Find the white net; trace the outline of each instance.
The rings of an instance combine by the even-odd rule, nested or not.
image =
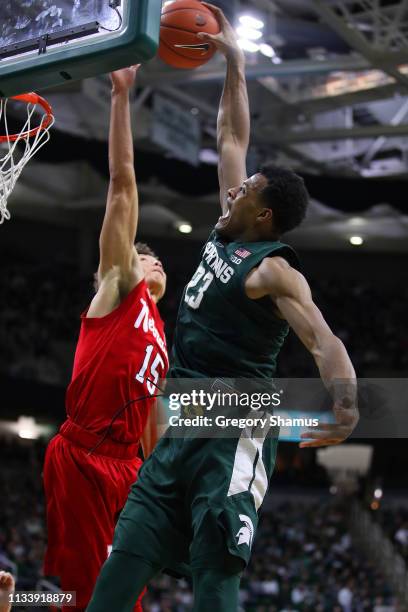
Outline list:
[[[36,103],[27,104],[27,118],[19,134],[10,134],[7,118],[8,99],[0,99],[0,124],[1,128],[0,147],[0,225],[11,216],[7,207],[8,199],[25,166],[30,160],[50,139],[49,131],[54,122],[54,116],[44,114],[44,109]],[[37,117],[37,110],[43,114],[40,123],[34,121],[34,116]]]

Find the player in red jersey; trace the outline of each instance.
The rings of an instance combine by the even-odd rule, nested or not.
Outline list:
[[[134,169],[133,148],[129,102],[129,91],[134,87],[137,70],[137,66],[112,73],[112,97],[109,142],[110,182],[105,216],[100,237],[100,261],[97,276],[97,292],[88,310],[83,314],[71,381],[66,394],[67,419],[48,446],[44,468],[44,482],[47,504],[48,545],[44,566],[44,575],[59,576],[63,591],[76,591],[76,606],[62,609],[80,611],[86,608],[101,567],[109,553],[117,518],[126,501],[130,487],[136,479],[141,462],[137,456],[140,442],[147,457],[155,443],[154,419],[149,419],[160,384],[168,369],[168,359],[163,325],[156,304],[165,292],[166,278],[161,262],[144,244],[138,252],[134,245],[138,218],[138,196]],[[142,610],[139,600],[134,610]]]

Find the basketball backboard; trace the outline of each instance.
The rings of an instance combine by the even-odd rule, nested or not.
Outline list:
[[[160,26],[161,0],[2,0],[0,15],[0,97],[8,97],[33,90],[37,91],[69,81],[89,77],[153,58],[157,50]]]

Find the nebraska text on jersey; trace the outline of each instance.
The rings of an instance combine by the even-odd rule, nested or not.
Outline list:
[[[165,340],[161,336],[156,326],[154,318],[151,315],[147,302],[142,298],[140,298],[140,302],[142,306],[139,314],[135,322],[134,327],[137,329],[141,327],[146,334],[149,330],[152,333],[161,350],[163,351],[168,362],[167,348]]]

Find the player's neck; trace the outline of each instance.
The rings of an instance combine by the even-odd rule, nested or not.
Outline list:
[[[160,299],[158,295],[148,287],[148,290],[151,298],[156,305]]]
[[[256,232],[251,228],[242,232],[239,236],[235,237],[234,241],[239,242],[255,242],[264,241],[264,238],[260,237],[258,233]]]
[[[264,241],[270,242],[275,241],[279,239],[277,235],[272,235],[268,232],[261,232],[257,231],[253,228],[249,228],[244,230],[240,235],[234,238],[234,241],[239,242],[266,242]]]

